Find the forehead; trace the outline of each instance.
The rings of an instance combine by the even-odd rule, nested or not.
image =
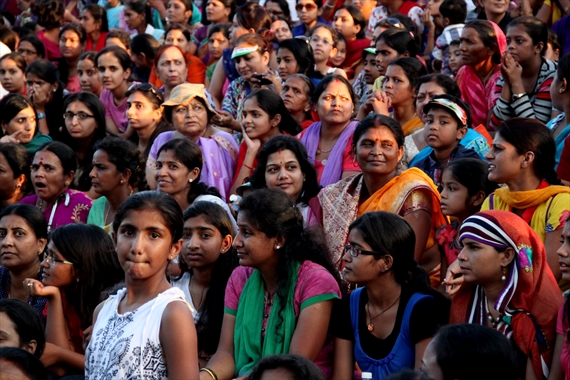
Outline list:
[[[335,14],[335,16],[340,17],[348,17],[352,19],[352,15],[345,9],[339,9]]]
[[[291,77],[286,80],[285,85],[301,89],[306,89],[307,85],[301,78],[295,77]]]
[[[467,38],[472,39],[481,40],[479,33],[474,28],[470,27],[464,27],[461,36],[463,38]]]
[[[385,39],[381,39],[377,41],[376,45],[376,49],[379,50],[396,51],[389,46],[390,45],[385,44],[387,43],[383,40]]]
[[[433,95],[441,95],[445,94],[445,93],[444,89],[435,82],[434,81],[430,81],[426,83],[423,83],[420,87],[418,92],[421,93],[429,93]]]
[[[350,97],[350,92],[345,83],[344,83],[337,79],[333,79],[327,86],[324,90],[322,95],[321,96],[332,93],[349,95]]]
[[[89,111],[89,108],[82,102],[78,101],[74,101],[67,105],[66,110],[71,110],[69,109],[85,111]]]
[[[103,65],[111,65],[120,66],[120,63],[118,58],[113,54],[109,52],[102,55],[98,58],[98,65],[102,66]],[[112,42],[114,42],[110,45],[122,46],[122,43],[119,42],[118,44],[114,43],[120,40],[116,39],[117,38],[112,38],[107,40],[107,43]]]
[[[130,102],[151,103],[145,95],[140,91],[136,91],[130,95],[129,96],[127,100],[127,102]]]
[[[41,151],[37,151],[35,155],[34,156],[33,163],[37,164],[41,161],[45,164],[49,164],[53,166],[61,166],[61,162],[58,157],[57,155],[56,155],[52,152],[45,150]]]
[[[89,59],[83,59],[79,61],[78,62],[78,68],[85,70],[94,68],[95,66],[94,62]]]
[[[169,31],[167,37],[174,38],[181,38],[181,37],[185,39],[186,41],[186,38],[181,30],[177,29],[172,29],[174,30]]]
[[[184,60],[184,56],[183,55],[177,47],[171,46],[167,48],[163,51],[163,52],[159,59],[159,63],[160,62],[167,60],[179,59]]]
[[[63,32],[61,36],[63,38],[71,39],[72,38],[78,38],[78,34],[75,31],[71,30],[67,30]]]
[[[386,72],[386,76],[396,76],[400,77],[408,79],[407,78],[407,76],[405,72],[400,66],[394,64],[390,64],[392,65],[389,65]]]
[[[277,19],[279,20],[275,20],[272,25],[274,26],[274,28],[288,27],[287,23],[285,21],[281,20]],[[268,4],[270,4],[269,2]]]
[[[224,40],[228,40],[227,39],[224,34],[225,33],[219,32],[214,32],[210,37],[210,39]]]
[[[381,126],[368,128],[362,135],[358,141],[367,140],[390,141],[396,143],[395,137],[392,131],[386,126],[380,125]]]
[[[103,149],[99,149],[94,153],[93,157],[93,161],[104,162],[104,161],[109,162],[109,157],[106,151],[102,150]]]
[[[328,37],[332,39],[332,35],[331,31],[327,28],[323,27],[319,27],[313,31],[312,35],[318,36],[321,37]]]
[[[260,109],[259,105],[256,98],[254,97],[250,97],[252,98],[248,98],[244,103],[244,109]]]
[[[441,107],[435,106],[430,109],[427,114],[430,115],[440,117],[446,117],[453,118],[453,117],[450,111],[446,110],[446,109]]]
[[[290,55],[294,55],[289,49],[285,48],[279,48],[277,53],[279,56]]]
[[[293,161],[298,162],[296,155],[291,150],[287,149],[283,150],[280,150],[273,153],[268,156],[267,164],[274,164],[278,162],[289,162]]]
[[[18,114],[13,118],[18,118],[18,117],[35,115],[35,112],[33,108],[29,106],[18,112]]]
[[[126,224],[131,225],[138,229],[142,230],[146,229],[159,228],[163,229],[168,232],[170,229],[162,215],[159,211],[152,209],[144,209],[142,210],[132,210],[127,212],[120,224],[121,227]]]
[[[26,220],[22,217],[18,215],[6,215],[0,219],[0,225],[4,228],[19,228],[27,230],[30,229],[30,228]]]
[[[173,151],[171,150],[162,150],[157,158],[157,161],[179,162],[180,162],[176,157]]]
[[[31,50],[35,51],[35,49],[33,45],[28,41],[20,41],[19,46],[19,48],[22,48]]]
[[[506,36],[517,36],[528,35],[526,28],[525,28],[521,25],[516,25],[509,27],[507,30]]]
[[[1,61],[0,62],[0,66],[3,67],[12,67],[17,66],[16,62],[12,59],[10,58],[6,58]]]

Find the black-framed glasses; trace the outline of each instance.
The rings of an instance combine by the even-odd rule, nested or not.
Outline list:
[[[60,263],[69,265],[73,265],[75,264],[69,261],[56,259],[56,258],[50,255],[49,254],[48,252],[44,252],[44,257],[43,255],[44,261],[45,261],[49,264],[52,265],[55,263]]]
[[[352,257],[357,257],[362,254],[365,255],[372,255],[381,256],[382,254],[378,252],[372,251],[361,250],[360,248],[353,246],[347,243],[344,247],[344,254],[348,253]]]
[[[84,112],[73,113],[68,111],[63,114],[63,118],[68,121],[72,121],[74,117],[78,117],[76,118],[80,121],[83,121],[89,118],[94,118],[94,115],[91,115]]]
[[[129,87],[127,91],[129,94],[135,91],[151,92],[161,104],[164,102],[163,95],[157,91],[157,90],[154,86],[149,83],[140,83],[136,84],[133,84]]]

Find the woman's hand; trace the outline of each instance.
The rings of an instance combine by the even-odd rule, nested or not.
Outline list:
[[[245,126],[241,125],[241,128],[244,140],[248,149],[247,151],[248,155],[253,154],[257,155],[257,153],[261,147],[261,141],[258,139],[251,139],[246,132],[244,127]]]
[[[387,96],[385,92],[381,92],[377,90],[372,94],[371,98],[373,109],[375,113],[381,114],[386,116],[390,116],[389,109],[391,106],[391,97]]]
[[[230,113],[224,110],[219,110],[218,113],[220,115],[212,117],[211,123],[223,128],[226,128],[238,131],[241,129],[241,124],[236,120],[233,117]]]
[[[30,278],[26,278],[23,282],[24,286],[27,288],[29,296],[36,297],[36,296],[41,297],[52,297],[61,294],[58,288],[54,286],[45,286],[39,281],[35,279]]]
[[[521,78],[522,72],[522,67],[519,63],[515,61],[511,54],[507,51],[505,51],[502,56],[500,68],[506,86],[507,83],[510,86],[513,93],[520,93],[514,88],[523,87]]]
[[[20,141],[18,138],[18,137],[23,131],[24,130],[19,130],[10,135],[2,136],[4,137],[0,138],[0,143],[20,143]]]
[[[461,272],[460,267],[458,260],[455,260],[449,267],[447,271],[446,276],[443,282],[446,288],[446,292],[451,298],[456,294],[464,280]]]
[[[278,94],[282,93],[281,92],[282,86],[282,81],[280,77],[275,73],[271,71],[269,71],[262,74],[261,74],[263,79],[270,81],[273,85],[274,88],[270,88],[270,87],[266,85],[262,85],[262,88],[273,90]]]
[[[427,5],[421,17],[422,22],[427,29],[428,31],[428,38],[431,34],[432,38],[433,38],[435,30],[435,24],[432,18],[431,11],[431,6],[433,5],[433,1],[430,0]]]
[[[51,99],[51,94],[36,86],[32,86],[32,87],[28,95],[31,99],[35,109],[39,113],[45,113],[45,107]]]

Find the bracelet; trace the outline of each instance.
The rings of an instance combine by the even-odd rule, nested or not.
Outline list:
[[[204,367],[200,369],[200,372],[207,372],[214,380],[218,380],[218,378],[214,371],[206,367]]]

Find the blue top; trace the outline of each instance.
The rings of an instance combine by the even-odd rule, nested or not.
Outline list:
[[[292,33],[294,37],[307,35],[305,34],[307,33],[306,26],[302,23],[299,24],[292,29]],[[332,24],[319,16],[317,20],[317,24],[315,25],[322,24],[330,25]]]

